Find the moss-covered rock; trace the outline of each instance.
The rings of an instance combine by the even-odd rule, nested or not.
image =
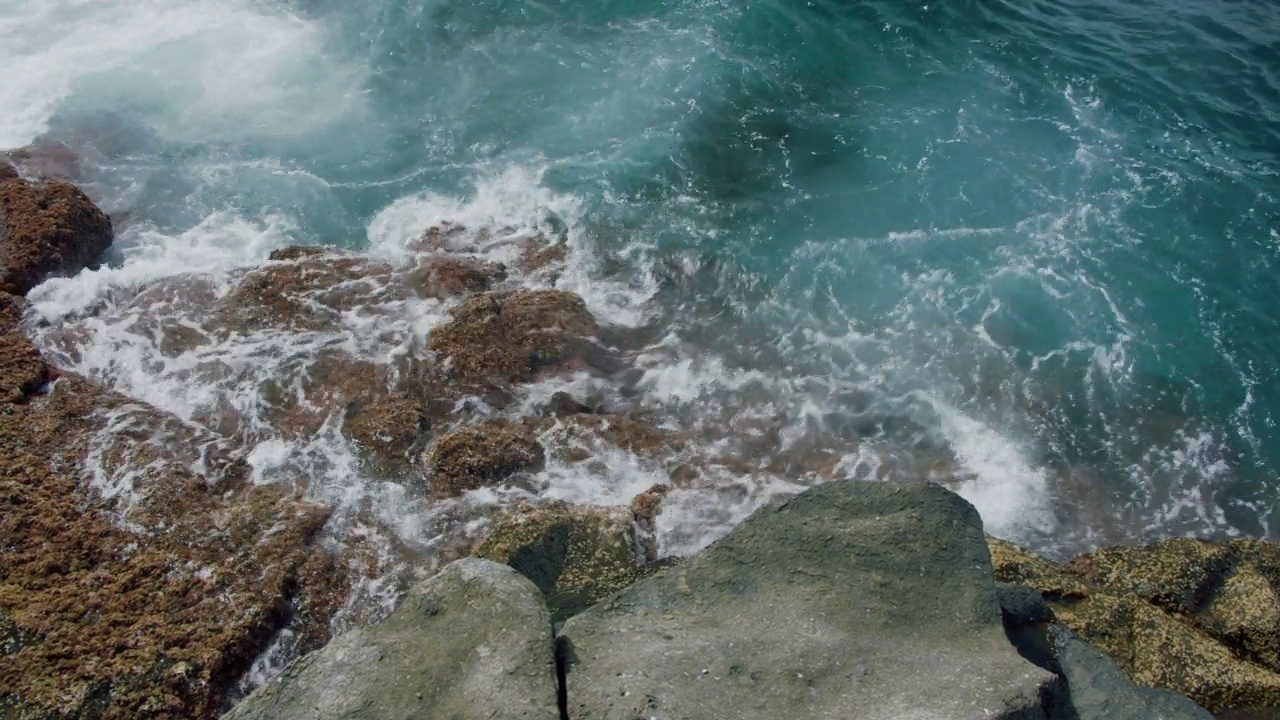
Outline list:
[[[1256,540],[1241,545],[1177,539],[1146,548],[1112,548],[1079,557],[1061,567],[1011,544],[989,540],[997,581],[1023,583],[1040,590],[1057,620],[1111,657],[1137,684],[1177,691],[1216,713],[1235,711],[1280,710],[1280,675],[1265,664],[1266,632],[1275,605],[1266,605],[1274,591],[1259,566],[1267,563],[1272,547],[1259,547]]]
[[[1255,539],[1236,539],[1228,544],[1236,560],[1229,572],[1224,575],[1218,589],[1195,615],[1196,623],[1208,633],[1222,640],[1254,660],[1275,671],[1280,672],[1280,545]]]
[[[530,429],[522,425],[501,420],[489,420],[464,427],[442,436],[427,454],[425,463],[428,474],[428,492],[431,497],[439,499],[453,497],[478,488],[496,485],[519,473],[539,471],[545,465],[545,451],[533,436]]]
[[[1194,539],[1173,539],[1142,548],[1108,548],[1075,558],[1066,567],[1093,584],[1134,594],[1167,612],[1177,615],[1225,644],[1237,654],[1275,671],[1280,672],[1280,545],[1256,539],[1237,539],[1224,544]]]
[[[1146,548],[1104,548],[1075,558],[1065,565],[1064,569],[1092,585],[1135,595],[1170,613],[1194,614],[1219,587],[1224,575],[1229,572],[1233,563],[1229,545],[1188,538],[1177,538]]]
[[[474,552],[477,556],[510,565],[534,582],[545,595],[554,620],[560,622],[656,571],[661,565],[641,562],[635,543],[630,512],[622,509],[571,505],[557,503],[528,508],[502,516],[495,521],[487,538]]]
[[[1090,592],[1088,586],[1066,572],[1059,566],[1012,543],[988,536],[988,546],[991,553],[996,581],[1027,585],[1037,589],[1049,600],[1074,600],[1086,598]]]

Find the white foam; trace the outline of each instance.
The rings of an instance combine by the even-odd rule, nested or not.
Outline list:
[[[656,484],[670,484],[670,475],[659,466],[624,450],[605,446],[596,448],[589,462],[570,464],[551,461],[538,478],[545,485],[540,494],[547,499],[567,501],[576,504],[603,506],[626,506],[637,496]]]
[[[480,242],[470,233],[460,236],[461,245],[451,250],[475,249],[489,260],[511,263],[517,259],[522,242],[540,234],[552,242],[567,241],[569,250],[566,266],[555,281],[556,287],[578,293],[598,319],[615,325],[638,326],[648,317],[644,306],[656,292],[656,280],[645,274],[625,280],[600,280],[595,269],[599,261],[596,244],[582,232],[582,202],[573,195],[555,191],[544,184],[545,166],[509,165],[495,171],[481,172],[473,181],[473,192],[467,197],[425,192],[396,200],[376,215],[368,229],[369,251],[376,256],[396,258],[417,251],[416,244],[426,228],[451,224],[475,230],[482,228],[492,231],[487,241]]]
[[[762,506],[774,499],[794,495],[803,491],[803,487],[776,480],[757,483],[747,479],[738,478],[729,486],[673,491],[663,500],[656,526],[659,555],[663,557],[675,556],[684,557],[697,552],[724,536]]]
[[[664,404],[673,405],[697,403],[718,392],[740,390],[752,383],[775,386],[781,383],[757,370],[742,370],[730,367],[719,357],[708,355],[693,357],[671,357],[666,347],[660,352],[651,352],[640,355],[636,360],[637,366],[644,368],[644,373],[638,385],[645,390],[647,398]],[[670,337],[663,341],[674,346],[678,341]]]
[[[124,105],[144,114],[152,129],[171,139],[261,138],[307,131],[347,113],[359,103],[358,74],[337,62],[325,51],[323,29],[312,23],[246,0],[10,0],[0,5],[0,66],[5,67],[5,80],[0,85],[0,106],[7,109],[0,121],[0,148],[25,145],[42,133],[61,104],[74,95],[78,106],[108,111]]]
[[[940,428],[960,464],[972,474],[972,478],[963,481],[956,491],[975,506],[981,515],[988,532],[999,537],[1015,540],[1050,533],[1055,523],[1046,473],[1029,462],[1018,444],[993,428],[967,416],[957,409],[935,398],[927,397],[927,401],[939,418]]]
[[[405,252],[416,252],[415,244],[424,230],[432,226],[459,225],[472,229],[508,229],[481,250],[502,250],[497,259],[513,257],[505,252],[517,242],[544,232],[555,232],[548,218],[552,213],[570,227],[577,224],[581,210],[581,203],[571,195],[555,193],[542,184],[545,168],[516,165],[482,175],[474,182],[473,192],[468,199],[428,191],[396,200],[377,214],[368,227],[369,250],[376,255],[402,256]],[[474,243],[474,237],[467,235],[467,243]]]
[[[273,249],[289,244],[295,227],[290,219],[281,215],[271,215],[260,221],[250,220],[232,212],[219,212],[210,215],[197,225],[177,235],[170,235],[150,230],[141,230],[117,241],[124,261],[117,265],[107,265],[96,271],[84,271],[71,278],[53,278],[32,290],[27,297],[41,316],[51,319],[83,310],[99,302],[113,290],[123,288],[140,288],[150,282],[179,275],[219,275],[235,269],[257,265]]]

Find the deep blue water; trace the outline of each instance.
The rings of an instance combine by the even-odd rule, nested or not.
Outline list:
[[[572,236],[595,253],[588,274],[636,287],[634,304],[695,370],[758,378],[666,406],[682,418],[766,407],[848,443],[882,443],[910,456],[951,452],[989,483],[979,504],[990,522],[1033,543],[1068,546],[1187,533],[1280,534],[1275,509],[1280,489],[1280,5],[1266,0],[839,1],[585,0],[212,0],[96,2],[17,0],[0,8],[1,58],[22,79],[0,79],[0,107],[24,109],[0,124],[0,144],[20,145],[40,135],[74,144],[90,159],[87,181],[106,205],[131,212],[118,262],[145,233],[176,237],[222,213],[279,227],[294,241],[362,246],[376,217],[395,201],[429,191],[462,198],[519,177],[573,203]]]

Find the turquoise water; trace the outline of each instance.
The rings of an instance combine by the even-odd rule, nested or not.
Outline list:
[[[116,262],[129,263],[131,245],[174,237],[228,214],[296,241],[362,247],[389,207],[427,192],[452,197],[520,198],[591,251],[586,276],[614,284],[608,307],[634,311],[667,348],[689,391],[656,393],[653,401],[687,424],[738,410],[800,418],[799,427],[849,445],[877,443],[923,465],[948,452],[987,483],[974,492],[989,523],[1035,545],[1065,548],[1186,533],[1277,534],[1280,301],[1280,6],[1264,0],[1002,2],[599,0],[148,1],[15,0],[0,11],[0,61],[20,71],[0,82],[0,107],[24,109],[0,123],[0,145],[21,145],[40,135],[70,143],[86,158],[86,182],[110,209],[129,213]]]

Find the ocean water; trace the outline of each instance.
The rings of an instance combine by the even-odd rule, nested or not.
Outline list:
[[[31,295],[45,328],[79,324],[92,351],[62,361],[185,418],[250,386],[196,382],[129,326],[128,295],[156,280],[195,273],[221,287],[283,244],[327,244],[393,255],[435,221],[561,233],[571,244],[570,269],[556,283],[582,294],[601,321],[651,336],[632,386],[614,389],[678,428],[723,440],[763,469],[769,453],[821,446],[838,453],[840,473],[884,480],[938,470],[980,509],[990,530],[1053,554],[1182,534],[1279,536],[1280,476],[1280,5],[1264,0],[973,0],[949,3],[895,0],[366,0],[8,0],[0,4],[0,149],[42,140],[67,143],[80,154],[84,187],[121,221],[110,268],[45,284]],[[311,490],[333,504],[372,507],[399,542],[431,542],[433,517],[395,484],[365,474],[330,426],[305,444],[257,436],[250,456],[262,476],[303,457],[322,478]],[[697,549],[769,496],[805,485],[807,479],[750,472],[749,493],[678,492],[667,504],[666,553]],[[607,483],[548,468],[544,496],[619,505],[665,474],[628,453],[611,452]],[[445,316],[441,307],[420,307],[399,318],[396,332],[421,339]],[[315,338],[279,337],[272,352],[301,354]],[[215,350],[250,358],[266,339]],[[749,447],[762,426],[773,439],[754,458]],[[525,407],[557,388],[529,388]]]

